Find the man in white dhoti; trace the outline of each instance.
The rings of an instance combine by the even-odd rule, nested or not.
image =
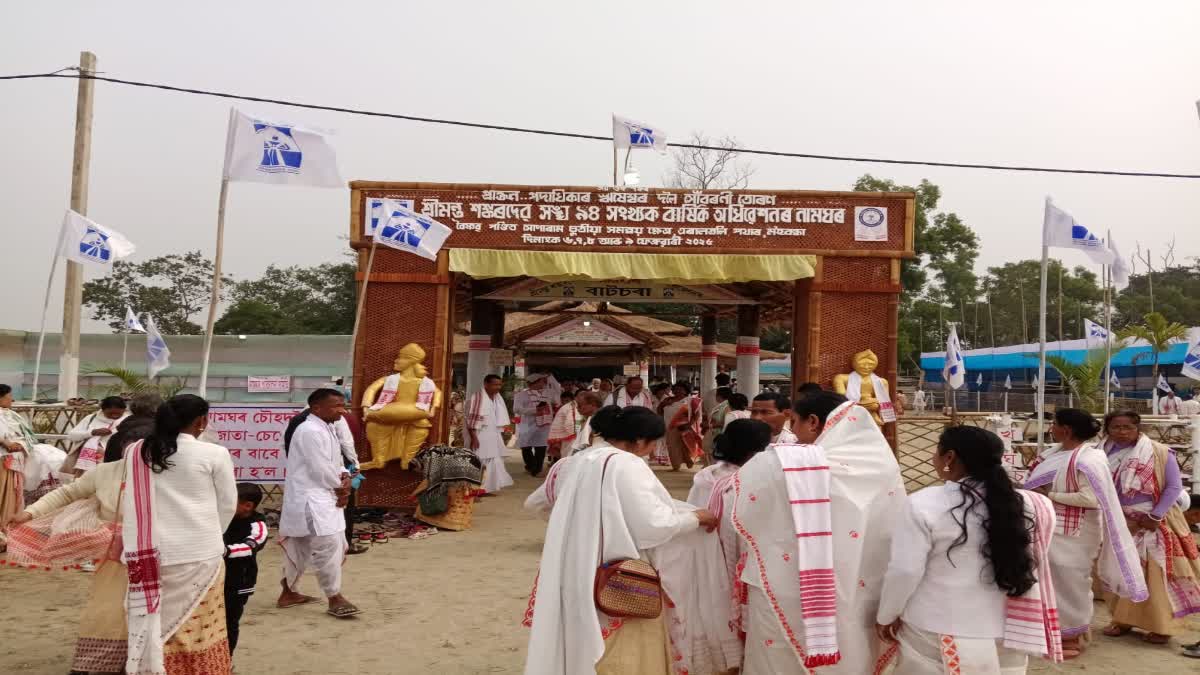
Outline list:
[[[813,393],[796,403],[792,429],[801,445],[776,444],[748,461],[733,477],[734,490],[732,522],[742,540],[743,559],[735,597],[742,598],[740,628],[747,634],[743,675],[780,675],[808,673],[819,666],[819,673],[858,675],[872,672],[879,646],[873,629],[891,542],[890,531],[906,500],[900,470],[888,444],[867,410],[832,392]]]
[[[513,397],[513,414],[518,417],[517,430],[517,445],[521,450],[526,472],[535,477],[541,474],[546,455],[550,430],[554,415],[552,405],[557,399],[550,398],[552,393],[547,386],[547,375],[540,373],[533,373],[526,378],[527,388],[517,391]]]
[[[490,495],[513,484],[513,480],[505,468],[504,461],[506,449],[502,434],[504,429],[510,425],[506,404],[500,393],[502,381],[498,375],[489,375],[484,378],[483,388],[469,397],[464,408],[464,436],[468,446],[482,462],[484,470],[482,489]]]
[[[308,566],[315,568],[320,586],[328,601],[327,613],[338,618],[353,616],[361,611],[341,594],[341,570],[346,549],[344,507],[349,494],[350,480],[334,425],[345,412],[345,400],[337,390],[319,388],[308,397],[310,415],[294,432],[287,457],[287,471],[279,529],[280,543],[284,550],[282,590],[276,606],[285,608],[307,603],[315,599],[297,592],[297,584]]]
[[[77,477],[102,463],[107,437],[114,433],[119,423],[130,416],[125,400],[117,395],[102,399],[99,410],[86,416],[67,433],[68,440],[76,444],[68,454],[60,470],[64,473],[72,473]]]

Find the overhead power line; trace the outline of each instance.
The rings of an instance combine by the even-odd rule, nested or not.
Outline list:
[[[54,78],[80,79],[85,78],[117,84],[197,95],[367,116],[433,124],[556,137],[612,142],[612,138],[607,136],[525,127],[426,117],[252,96],[116,78],[100,74],[82,74],[76,66],[49,73],[0,76],[0,80],[20,80]],[[1161,172],[1046,167],[901,159],[806,153],[738,147],[735,151],[741,154],[832,161],[1002,171],[1181,179],[1200,180],[1200,174]],[[669,143],[675,147],[705,150],[725,151],[730,148],[688,143]]]

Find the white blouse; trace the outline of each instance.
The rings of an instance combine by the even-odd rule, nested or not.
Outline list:
[[[906,624],[925,631],[968,638],[1003,638],[1007,594],[994,584],[991,568],[981,552],[987,537],[982,526],[987,507],[981,500],[966,518],[968,542],[953,549],[947,559],[947,551],[963,532],[955,517],[956,512],[961,520],[962,511],[957,508],[963,497],[959,483],[950,481],[940,486],[931,486],[909,495],[904,513],[893,533],[890,563],[885,578],[877,618],[878,623],[887,625],[901,617]]]

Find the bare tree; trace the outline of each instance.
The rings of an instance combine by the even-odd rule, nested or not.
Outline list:
[[[693,132],[687,141],[686,145],[703,147],[684,147],[674,146],[672,151],[673,167],[663,178],[668,187],[699,189],[738,189],[747,187],[755,170],[749,162],[739,160],[738,144],[735,138],[726,136],[714,141],[700,132]]]
[[[1176,243],[1176,239],[1173,237],[1167,248],[1167,252],[1161,258],[1163,265],[1164,272],[1174,265],[1175,260],[1174,251]]]
[[[1136,246],[1135,255],[1139,261],[1145,264],[1147,268],[1147,274],[1150,312],[1154,313],[1153,276],[1153,261],[1149,247],[1143,255],[1139,241]],[[1172,250],[1174,245],[1172,242]]]

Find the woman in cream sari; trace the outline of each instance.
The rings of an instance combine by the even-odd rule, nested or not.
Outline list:
[[[1155,644],[1165,644],[1181,627],[1177,619],[1200,612],[1200,554],[1183,513],[1176,502],[1183,488],[1179,467],[1174,454],[1167,446],[1152,441],[1139,430],[1140,416],[1133,411],[1119,411],[1106,415],[1104,447],[1125,518],[1134,540],[1146,578],[1150,598],[1144,602],[1135,602],[1112,593],[1104,594],[1114,622],[1103,632],[1110,637],[1122,636],[1135,627],[1145,631],[1143,640]]]
[[[655,564],[654,549],[703,527],[711,529],[717,524],[710,512],[678,506],[642,458],[651,452],[664,433],[662,419],[646,408],[607,406],[590,420],[597,438],[592,447],[556,464],[542,489],[543,497],[527,507],[551,511],[539,571],[527,619],[531,631],[525,675],[553,675],[593,673],[600,675],[666,675],[673,670],[665,611],[656,619],[613,618],[595,609],[593,591],[598,564],[636,558]],[[666,593],[672,593],[667,579],[663,579]]]
[[[65,453],[55,447],[39,443],[28,420],[11,409],[14,399],[11,386],[0,383],[0,525],[7,522],[23,509],[25,501],[24,492],[35,488],[61,466]],[[6,535],[0,530],[0,551],[6,543]]]

